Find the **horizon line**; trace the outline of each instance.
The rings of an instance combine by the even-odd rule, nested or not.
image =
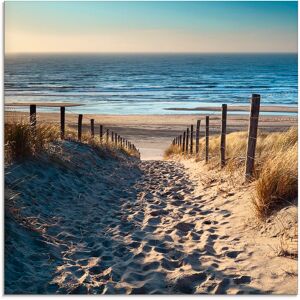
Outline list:
[[[168,51],[160,52],[142,52],[144,51],[138,52],[119,52],[115,51],[111,52],[98,52],[94,51],[84,52],[74,52],[66,51],[58,52],[60,51],[57,51],[53,52],[4,52],[4,55],[13,55],[18,54],[16,55],[25,54],[133,54],[131,55],[140,54],[298,54],[298,51],[258,51],[244,52],[230,51],[224,52],[220,51],[202,52],[167,52]]]

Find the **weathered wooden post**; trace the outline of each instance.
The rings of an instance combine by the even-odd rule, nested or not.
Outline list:
[[[118,133],[115,133],[115,143],[116,147],[118,143],[117,134]]]
[[[254,94],[252,95],[251,104],[250,117],[249,121],[248,138],[248,142],[246,158],[245,175],[245,177],[246,181],[250,181],[253,177],[254,166],[255,160],[255,154],[257,137],[258,123],[260,107],[260,95],[258,94]]]
[[[181,149],[182,145],[182,135],[180,135],[179,138],[179,146]]]
[[[196,149],[194,150],[196,150],[196,154],[200,153],[199,152],[199,145],[200,129],[200,125],[201,121],[199,120],[197,120],[196,131],[196,142],[195,140],[196,145]]]
[[[194,133],[193,129],[193,125],[191,125],[190,141],[190,154],[193,154],[193,137]]]
[[[206,163],[208,162],[209,158],[209,116],[206,116],[206,121],[205,138],[205,159]]]
[[[91,119],[90,122],[91,137],[92,138],[94,138],[94,119]]]
[[[31,129],[36,130],[36,105],[31,104],[30,107],[30,123]]]
[[[184,153],[185,152],[185,148],[186,138],[186,133],[184,130],[183,135],[182,151]]]
[[[222,118],[221,135],[220,152],[221,163],[221,167],[222,169],[225,165],[226,161],[225,152],[226,154],[226,131],[227,113],[227,104],[222,104]]]
[[[78,116],[78,140],[81,141],[82,133],[82,122],[83,116],[84,115],[80,114]]]
[[[100,133],[99,131],[100,135],[100,143],[104,142],[103,141],[103,125],[100,125]]]
[[[114,132],[112,130],[111,135],[111,140],[113,144],[114,142]]]
[[[189,128],[187,128],[186,133],[186,150],[185,148],[186,154],[188,154],[189,142]]]
[[[106,142],[108,145],[109,139],[109,129],[107,129],[106,132]]]
[[[61,139],[63,140],[65,136],[65,108],[66,107],[62,106],[60,108],[60,131]]]

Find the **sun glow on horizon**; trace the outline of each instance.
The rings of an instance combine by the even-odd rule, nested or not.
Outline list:
[[[152,53],[168,53],[229,52],[297,52],[297,2],[59,2],[5,2],[5,53]]]

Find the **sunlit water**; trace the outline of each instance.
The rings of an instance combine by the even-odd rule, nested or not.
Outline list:
[[[71,112],[115,114],[175,114],[182,113],[189,114],[198,112],[165,110],[168,108],[193,108],[199,106],[214,106],[223,103],[238,105],[248,104],[251,93],[259,93],[262,97],[262,104],[283,105],[289,105],[293,106],[297,104],[297,54],[256,54],[232,55],[220,54],[210,55],[206,54],[188,55],[180,55],[10,55],[5,58],[5,102],[74,102],[86,105],[75,108],[67,108]],[[39,110],[57,111],[57,109],[45,108]]]

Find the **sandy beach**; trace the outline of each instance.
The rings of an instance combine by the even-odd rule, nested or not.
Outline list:
[[[214,171],[204,173],[189,162],[171,161],[140,161],[122,156],[100,158],[90,147],[72,142],[55,143],[50,153],[6,168],[6,293],[29,294],[223,294],[295,294],[297,290],[297,260],[279,257],[276,253],[282,226],[275,218],[259,230],[251,216],[249,191],[241,186],[234,190],[225,183],[219,184],[209,178],[216,175]],[[296,221],[297,210],[292,208],[285,213],[293,216],[294,225]]]
[[[173,138],[179,134],[189,126],[196,123],[198,119],[203,120],[200,129],[201,134],[204,135],[204,126],[205,114],[198,114],[184,115],[180,114],[168,115],[110,115],[88,114],[84,115],[83,120],[84,130],[89,130],[90,119],[95,118],[96,134],[98,131],[97,125],[101,124],[110,129],[133,141],[140,150],[141,154],[141,159],[145,160],[158,159],[162,159],[164,150],[168,147]],[[266,116],[260,116],[259,125],[259,130],[268,132],[277,131],[282,131],[287,129],[291,126],[297,126],[297,116],[275,115],[270,115]],[[249,118],[248,115],[232,115],[228,114],[228,120],[227,131],[230,132],[234,131],[247,130]],[[58,113],[47,113],[37,112],[37,119],[43,122],[59,124],[60,117]],[[220,131],[220,113],[216,111],[214,115],[210,115],[210,134],[218,134]],[[17,112],[13,111],[5,111],[5,120],[22,118],[28,120],[28,113]],[[66,125],[76,129],[78,119],[78,115],[70,113],[66,112]],[[267,109],[271,110],[275,107],[270,107]]]

